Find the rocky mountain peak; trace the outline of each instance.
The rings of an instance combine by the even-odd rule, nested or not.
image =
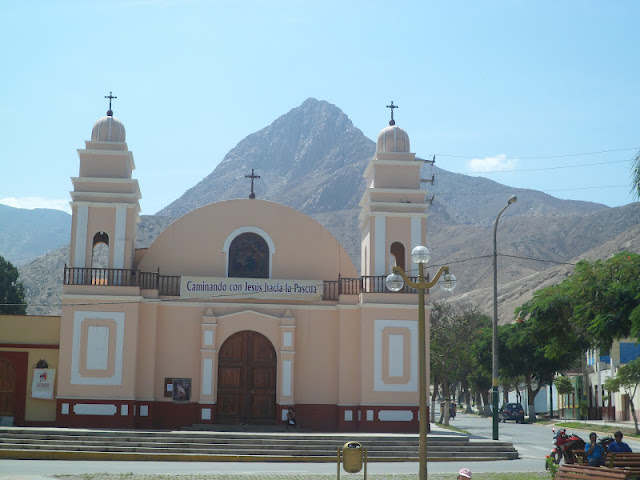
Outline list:
[[[195,208],[216,201],[234,198],[245,198],[249,192],[248,185],[244,177],[253,168],[261,178],[255,185],[256,197],[275,201],[291,206],[309,214],[345,208],[342,204],[325,205],[322,199],[330,199],[337,195],[341,198],[345,197],[344,192],[340,193],[344,181],[361,186],[359,194],[363,192],[364,184],[361,174],[369,158],[373,155],[375,147],[339,108],[327,102],[309,98],[301,105],[278,118],[268,126],[248,136],[234,147],[208,176],[157,214],[163,216],[180,216]],[[355,200],[344,199],[350,207],[356,207],[359,196]],[[305,199],[301,206],[300,198]]]

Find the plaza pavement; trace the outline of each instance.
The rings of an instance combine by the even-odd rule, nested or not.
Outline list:
[[[57,475],[93,475],[103,473],[120,474],[134,474],[127,479],[134,480],[151,474],[181,477],[198,475],[213,479],[231,476],[258,475],[281,475],[285,478],[306,479],[310,480],[319,475],[329,475],[336,476],[336,465],[332,463],[298,463],[230,462],[142,462],[120,461],[59,461],[37,460],[4,460],[0,461],[0,480],[51,480]],[[539,472],[543,469],[544,447],[539,455],[525,455],[516,460],[473,462],[452,461],[448,462],[428,462],[428,473],[457,473],[461,467],[466,467],[475,473],[508,472]],[[383,462],[369,462],[368,475],[385,474],[415,474],[417,479],[418,462],[389,463]],[[634,428],[633,422],[590,421],[589,425],[605,425],[620,428]],[[445,433],[436,425],[432,425],[432,433]],[[629,440],[633,449],[638,452],[638,442]],[[598,429],[586,426],[582,433]],[[455,421],[454,425],[464,428],[463,422]],[[356,476],[345,474],[340,478],[356,478]],[[457,417],[463,419],[464,415]]]

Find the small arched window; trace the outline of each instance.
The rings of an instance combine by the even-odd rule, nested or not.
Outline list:
[[[401,268],[405,272],[405,249],[403,244],[399,242],[393,242],[390,247],[390,253],[393,258],[395,265]]]
[[[92,268],[109,268],[109,235],[105,232],[98,232],[93,236],[91,265]]]
[[[267,242],[258,234],[251,232],[241,234],[234,238],[229,247],[228,277],[233,277],[256,278],[269,278],[269,273],[270,251]]]

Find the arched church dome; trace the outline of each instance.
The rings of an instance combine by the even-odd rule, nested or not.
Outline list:
[[[377,141],[377,147],[376,151],[380,153],[394,153],[399,152],[406,153],[410,153],[410,143],[408,135],[404,130],[397,126],[393,125],[389,125],[379,133]]]
[[[126,142],[126,135],[124,126],[121,121],[111,115],[107,115],[107,116],[100,118],[94,125],[92,130],[91,141],[122,143]]]

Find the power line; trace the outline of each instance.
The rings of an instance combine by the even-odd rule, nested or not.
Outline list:
[[[453,195],[491,195],[512,194],[514,190],[532,190],[539,193],[571,191],[600,189],[611,188],[630,188],[629,183],[624,185],[591,186],[585,187],[566,188],[558,189],[546,189],[543,191],[532,188],[520,187],[514,187],[509,190],[490,192],[466,192],[462,191],[448,192],[435,191],[436,196]]]
[[[507,158],[504,159],[525,159],[529,160],[538,159],[549,159],[570,157],[594,155],[600,154],[634,150],[639,151],[640,147],[630,147],[632,148],[611,149],[598,151],[566,154],[546,156],[522,156]],[[492,157],[489,155],[480,155],[470,156],[447,154],[438,153],[436,156],[443,156],[453,158],[462,158],[466,159],[483,158]]]
[[[512,173],[527,172],[542,171],[563,169],[572,168],[578,168],[596,166],[607,165],[619,163],[624,163],[631,162],[635,159],[626,159],[624,160],[619,160],[604,162],[599,162],[587,164],[579,164],[565,165],[550,167],[531,168],[525,169],[498,170],[490,171],[478,171],[465,173],[463,174],[469,175],[475,173],[475,174],[498,173]]]

